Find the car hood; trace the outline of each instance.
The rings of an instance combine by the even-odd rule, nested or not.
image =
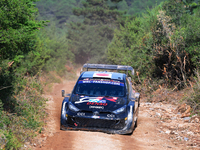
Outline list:
[[[72,102],[75,106],[81,110],[88,111],[92,111],[96,110],[104,112],[110,112],[122,107],[123,106],[125,105],[126,100],[122,98],[116,97],[102,97],[86,96],[75,96],[77,97],[75,102],[72,101]]]

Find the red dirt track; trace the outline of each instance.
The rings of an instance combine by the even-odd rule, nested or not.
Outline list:
[[[172,150],[177,149],[177,150],[184,149],[176,145],[173,144],[166,135],[160,134],[158,130],[158,122],[157,118],[152,118],[148,117],[148,112],[143,110],[146,109],[141,106],[140,108],[139,115],[138,126],[135,130],[132,135],[126,135],[108,134],[100,132],[78,131],[64,131],[60,130],[60,118],[61,106],[63,98],[61,96],[61,90],[65,90],[67,94],[70,93],[74,87],[75,81],[67,81],[61,84],[55,84],[52,91],[50,95],[46,96],[49,98],[47,111],[49,115],[47,126],[45,129],[50,134],[46,135],[41,134],[41,138],[46,139],[33,149],[40,150],[133,150],[131,149],[138,150],[161,150],[168,149]]]

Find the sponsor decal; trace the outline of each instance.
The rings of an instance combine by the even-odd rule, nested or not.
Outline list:
[[[105,99],[110,101],[115,102],[117,101],[117,97],[105,97]]]
[[[79,101],[76,101],[75,104],[84,103],[85,102],[89,102],[89,101],[94,99],[95,100],[100,100],[104,98],[102,97],[84,97],[82,98],[80,97]]]
[[[82,97],[84,98],[80,97],[79,101],[76,101],[75,104],[83,103],[87,102],[87,105],[100,105],[107,106],[107,105],[106,100],[111,101],[112,102],[116,102],[118,98],[119,97]],[[107,99],[105,100],[101,100],[103,99]]]
[[[90,109],[94,109],[92,108],[99,109],[104,109],[104,106],[89,106]]]
[[[81,112],[78,112],[77,115],[80,116],[85,116],[85,113]]]
[[[107,117],[114,118],[116,116],[113,114],[107,114]]]
[[[86,83],[90,83],[103,84],[108,84],[113,85],[124,86],[124,83],[118,81],[104,80],[79,80],[78,84],[79,82],[79,84]]]
[[[112,74],[104,73],[95,73],[94,72],[93,77],[98,77],[107,78],[111,78],[112,76]]]
[[[103,106],[107,106],[109,104],[105,103],[101,103],[93,102],[88,102],[87,105],[92,105]]]
[[[90,102],[102,103],[106,103],[106,100],[93,99],[89,99],[89,103]]]
[[[106,106],[107,105],[106,101],[107,100],[112,102],[116,102],[118,98],[119,97],[85,97],[81,98],[80,96],[80,100],[75,102],[75,104],[77,104],[87,102],[87,105],[101,105]],[[102,99],[106,99],[106,100],[102,100]]]

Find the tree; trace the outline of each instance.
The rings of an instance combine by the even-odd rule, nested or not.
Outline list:
[[[57,27],[62,29],[66,27],[66,23],[68,23],[72,21],[76,22],[80,20],[81,19],[74,15],[73,14],[73,8],[77,7],[81,7],[81,0],[41,0],[37,2],[36,1],[36,5],[39,10],[39,17],[36,19],[43,20],[50,20],[50,24],[55,23]]]
[[[0,97],[3,103],[11,103],[7,100],[7,96],[12,94],[12,88],[15,83],[17,78],[21,75],[26,73],[21,70],[21,64],[24,60],[25,56],[31,51],[34,51],[35,39],[36,32],[44,25],[44,21],[39,22],[34,19],[37,13],[37,9],[36,9],[34,4],[35,0],[0,0],[0,19],[1,17],[0,24]]]
[[[22,1],[14,0],[1,0],[0,3],[0,19],[1,17],[0,24],[0,59],[8,59],[12,60],[16,59],[21,55],[23,55],[29,51],[32,50],[32,45],[34,44],[32,40],[34,37],[35,31],[36,31],[43,26],[42,22],[35,21],[35,16],[37,12],[37,8],[36,10],[34,3],[33,5],[34,0],[20,0]]]
[[[84,17],[84,24],[89,25],[110,25],[116,22],[118,17],[122,15],[124,13],[117,10],[118,9],[113,9],[113,7],[108,5],[108,0],[86,0],[83,4],[84,7],[82,8],[75,8],[74,11],[73,11],[76,16],[80,16],[83,15]],[[113,0],[112,2],[114,2]],[[118,0],[117,2],[119,2]]]
[[[199,31],[200,25],[200,10],[198,7],[194,8],[192,12],[188,11],[188,7],[190,4],[177,1],[169,0],[162,5],[142,15],[141,17],[137,17],[130,21],[127,21],[124,26],[119,29],[121,30],[116,30],[111,44],[109,45],[107,54],[109,59],[112,63],[123,64],[127,64],[132,66],[137,69],[141,76],[140,77],[146,78],[146,74],[152,78],[161,79],[166,79],[162,81],[169,85],[176,85],[180,87],[187,85],[187,82],[194,73],[195,69],[199,68],[200,60],[200,51],[199,47],[200,43],[200,35]]]
[[[104,55],[107,45],[111,41],[113,37],[114,29],[118,27],[119,25],[119,19],[124,13],[125,12],[119,11],[111,6],[109,6],[109,3],[114,3],[114,1],[110,1],[104,0],[86,0],[83,4],[83,8],[77,8],[73,11],[75,15],[84,17],[84,19],[82,23],[71,23],[67,38],[70,40],[70,47],[71,51],[75,54],[77,62],[82,63],[83,63],[91,59],[95,60],[96,58],[96,63],[97,62],[103,59],[100,58]],[[120,1],[115,1],[115,3],[119,2]],[[96,57],[95,59],[92,57]]]
[[[147,8],[153,9],[152,8],[156,6],[154,5],[158,5],[162,2],[167,1],[165,0],[126,0],[127,4],[128,4],[129,8],[127,12],[128,14],[135,15],[142,15],[140,14],[145,13]]]
[[[140,73],[140,77],[145,78],[148,76],[150,77],[153,73],[155,68],[155,65],[153,65],[153,54],[152,50],[153,40],[153,36],[151,31],[157,23],[157,19],[156,17],[158,13],[157,7],[156,9],[152,10],[145,14],[144,13],[142,17],[136,17],[132,20],[127,19],[124,26],[121,26],[120,29],[115,30],[114,37],[107,50],[107,57],[110,62],[114,64],[129,65],[133,67],[136,71]]]

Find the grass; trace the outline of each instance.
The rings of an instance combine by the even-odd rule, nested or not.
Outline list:
[[[32,140],[36,135],[36,134],[41,128],[44,124],[44,122],[43,121],[46,115],[45,110],[45,105],[46,99],[42,97],[43,87],[41,83],[35,78],[25,78],[15,87],[14,95],[12,98],[15,102],[16,104],[14,109],[12,113],[9,113],[3,110],[3,105],[1,101],[0,102],[0,113],[1,117],[0,126],[0,145],[1,145],[0,149],[8,149],[10,150],[19,149],[23,146],[25,142],[30,142],[30,144]]]
[[[192,108],[191,112],[192,114],[196,114],[200,116],[200,76],[199,71],[196,71],[196,73],[194,77],[187,81],[186,85],[189,85],[186,87],[181,89],[175,88],[178,86],[176,85],[171,85],[171,86],[164,84],[163,85],[164,81],[160,80],[147,79],[142,82],[139,83],[141,84],[134,84],[135,86],[136,91],[140,92],[141,96],[147,98],[145,98],[147,102],[155,102],[170,103],[176,105],[184,103],[188,104]]]
[[[192,113],[197,114],[200,116],[200,75],[198,71],[196,71],[196,75],[193,79],[194,83],[191,83],[190,81],[191,88],[185,93],[185,97],[182,98],[182,102],[184,102],[191,106],[192,110]]]

